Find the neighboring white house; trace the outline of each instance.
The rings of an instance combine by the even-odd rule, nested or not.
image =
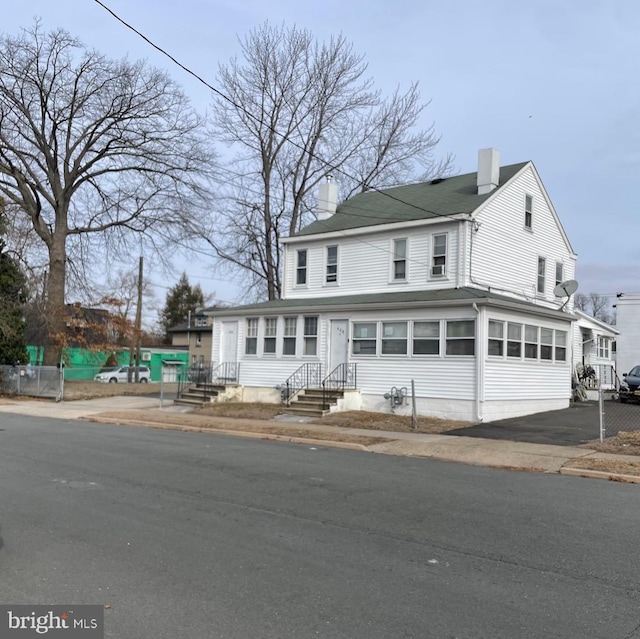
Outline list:
[[[596,319],[578,309],[573,309],[578,321],[574,325],[574,337],[573,358],[574,370],[578,371],[580,366],[593,368],[596,376],[593,386],[599,385],[605,389],[613,389],[617,388],[615,373],[614,343],[618,340],[619,331],[615,328],[606,323]]]
[[[572,348],[573,300],[554,296],[555,284],[574,278],[576,256],[532,162],[500,167],[496,149],[480,150],[478,172],[356,195],[336,207],[337,187],[332,182],[320,186],[318,220],[284,241],[284,299],[226,309],[207,309],[213,317],[213,362],[239,362],[239,384],[266,397],[280,398],[275,386],[315,365],[321,365],[323,377],[348,379],[355,389],[351,404],[369,410],[390,410],[385,394],[393,387],[410,389],[414,380],[417,413],[473,421],[487,421],[568,407],[571,398]],[[411,412],[409,401],[397,412]]]
[[[640,363],[640,293],[618,293],[616,304],[616,327],[619,331],[619,335],[616,340],[616,367],[620,378],[634,367]]]

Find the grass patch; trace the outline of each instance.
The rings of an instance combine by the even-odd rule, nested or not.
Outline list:
[[[466,427],[472,425],[467,422],[420,416],[417,419],[417,429],[412,429],[412,416],[364,411],[343,411],[329,414],[312,422],[314,423],[331,426],[377,430],[383,430],[399,432],[412,432],[432,434],[442,433],[454,429]]]
[[[583,446],[600,452],[617,454],[634,455],[640,456],[640,431],[622,431],[613,437],[607,438],[602,442],[595,440],[587,443]]]
[[[574,468],[635,476],[640,476],[640,462],[621,461],[604,459],[578,458],[572,460],[566,464],[567,467]]]
[[[197,415],[233,418],[234,419],[272,420],[283,411],[281,404],[255,403],[229,402],[221,402],[219,403],[212,403],[201,408],[195,409],[192,414]]]

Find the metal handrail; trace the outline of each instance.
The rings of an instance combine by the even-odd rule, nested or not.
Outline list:
[[[347,388],[357,389],[357,363],[342,363],[333,369],[322,381],[323,399],[323,407],[327,405],[329,392],[343,390]]]
[[[204,384],[202,385],[237,383],[239,379],[240,362],[225,362],[216,366],[215,362],[212,363],[195,365],[187,368],[180,373],[178,381],[178,396],[193,385]],[[206,386],[203,390],[203,395],[206,395]]]
[[[311,387],[320,388],[322,377],[322,365],[319,363],[306,363],[301,366],[279,387],[281,392],[281,400],[289,406],[292,398],[302,389]]]

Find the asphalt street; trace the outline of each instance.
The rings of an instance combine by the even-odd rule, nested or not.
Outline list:
[[[452,463],[230,437],[0,414],[0,602],[18,604],[104,603],[107,637],[120,638],[336,639],[443,638],[563,638],[640,639],[639,560],[640,500],[636,486],[555,475],[503,471]]]

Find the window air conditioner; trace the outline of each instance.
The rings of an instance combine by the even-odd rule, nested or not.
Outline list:
[[[147,362],[151,360],[151,353],[149,352],[143,352],[141,355],[141,361],[145,361]]]
[[[440,276],[444,275],[444,265],[433,265],[431,269],[431,275],[434,276]]]

